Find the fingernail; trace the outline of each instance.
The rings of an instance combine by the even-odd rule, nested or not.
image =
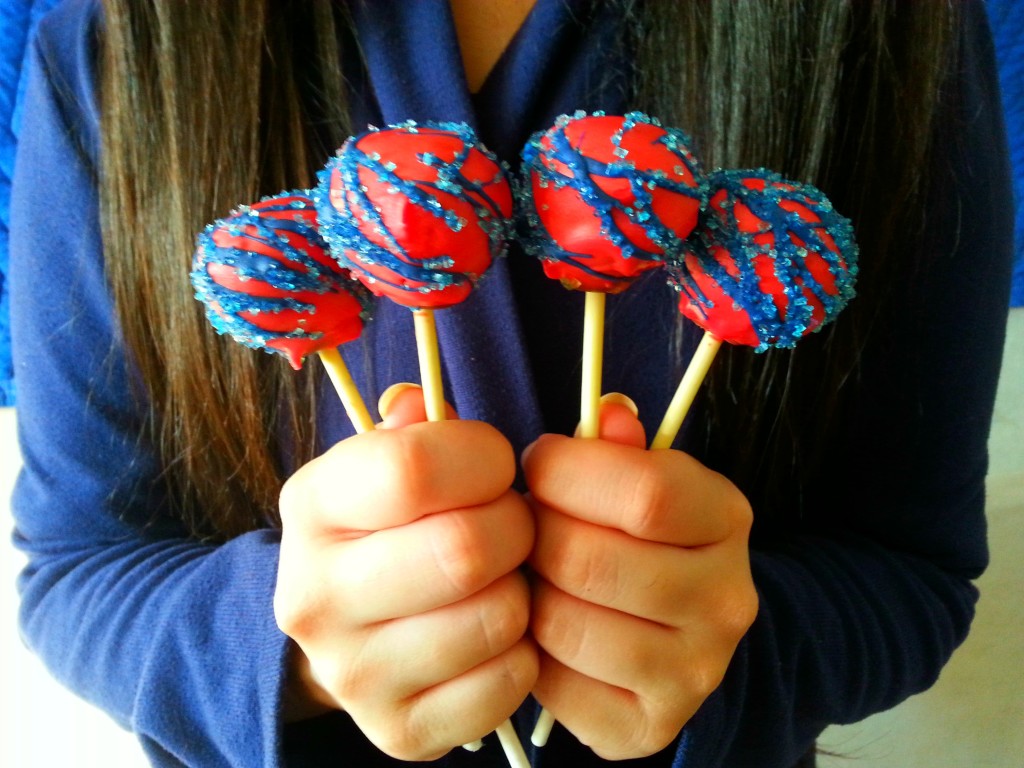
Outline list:
[[[520,465],[525,464],[529,454],[532,452],[536,444],[536,440],[524,448],[521,454],[520,459]]]
[[[632,399],[621,393],[612,392],[602,395],[599,402],[602,404],[613,404],[622,405],[632,412],[633,416],[638,416],[638,407]]]
[[[420,389],[419,385],[405,382],[400,382],[389,386],[381,395],[378,401],[378,412],[382,419],[386,418],[395,399],[398,395],[407,390],[413,388]]]

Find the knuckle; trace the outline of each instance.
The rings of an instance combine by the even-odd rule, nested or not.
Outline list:
[[[306,623],[301,612],[297,610],[294,602],[284,598],[279,591],[273,598],[273,609],[276,623],[281,632],[294,639],[303,636]]]
[[[368,701],[375,700],[380,697],[382,677],[387,674],[380,669],[363,664],[346,664],[344,668],[338,668],[328,680],[339,701],[343,703],[346,711],[357,711],[361,706],[365,707]]]
[[[312,638],[319,624],[318,612],[311,596],[300,588],[293,586],[286,576],[280,573],[272,602],[275,620],[280,630],[287,636],[300,641]]]
[[[466,595],[474,593],[490,582],[491,572],[491,561],[483,532],[468,520],[464,514],[457,513],[450,516],[450,524],[434,535],[430,543],[431,551],[438,571],[457,594]]]
[[[661,716],[653,718],[643,718],[643,727],[634,737],[630,746],[631,757],[642,758],[655,754],[663,749],[675,740],[681,730],[682,724],[678,722],[677,718]]]
[[[536,524],[528,503],[522,495],[513,489],[508,489],[497,502],[502,505],[505,516],[507,529],[511,534],[502,543],[518,565],[528,558],[533,547],[536,536]]]
[[[752,582],[746,582],[734,590],[729,597],[723,597],[720,607],[720,625],[726,637],[736,643],[745,635],[756,619],[759,611],[759,599],[757,591]]]
[[[291,477],[283,484],[279,493],[278,502],[279,514],[283,526],[293,527],[296,523],[307,503],[307,496],[302,481],[301,475],[297,474]]]
[[[529,604],[525,586],[519,583],[510,583],[508,587],[501,585],[495,600],[495,609],[486,615],[480,615],[480,630],[483,634],[488,652],[492,655],[496,655],[509,649],[525,635],[529,624]],[[517,574],[513,574],[511,578],[518,582],[523,581]]]
[[[563,613],[548,609],[546,604],[542,603],[534,608],[531,625],[534,637],[543,649],[564,664],[572,666],[573,661],[579,657],[584,647],[587,630],[586,615],[579,615],[571,621],[566,621]]]
[[[323,678],[327,686],[344,705],[347,711],[373,711],[389,705],[393,697],[393,669],[388,660],[374,653],[371,640],[364,636],[346,644],[344,651],[338,651],[322,665]]]
[[[754,517],[753,508],[746,496],[729,482],[732,491],[731,496],[731,503],[729,506],[729,514],[730,520],[735,531],[741,532],[745,535],[749,534],[753,524]]]
[[[381,490],[391,494],[399,492],[404,496],[403,501],[415,504],[432,499],[434,495],[434,473],[432,469],[432,451],[416,430],[393,430],[386,433],[387,447],[375,457],[374,468],[375,479]]]
[[[602,552],[587,546],[575,546],[566,541],[552,567],[553,582],[566,593],[589,602],[606,602],[614,599],[614,585],[619,584],[617,567],[618,561]],[[566,622],[573,625],[577,622]]]
[[[743,574],[731,588],[722,588],[715,604],[714,621],[717,634],[732,650],[757,620],[760,603],[757,589],[748,574]]]
[[[671,496],[664,475],[659,466],[652,462],[647,462],[636,473],[633,480],[633,485],[629,500],[629,507],[624,517],[624,522],[627,532],[641,538],[656,538],[659,531],[664,529],[671,513]]]
[[[397,760],[418,762],[428,760],[437,755],[437,749],[424,741],[422,735],[408,725],[401,722],[401,718],[392,718],[387,727],[375,727],[364,728],[367,737],[384,753]]]
[[[469,444],[478,446],[480,450],[479,455],[486,455],[489,460],[488,471],[500,476],[503,480],[502,485],[510,486],[515,478],[517,467],[515,452],[509,440],[497,429],[493,426],[484,422],[476,421],[466,421],[458,423],[458,427],[466,431]]]
[[[497,689],[503,701],[492,700],[502,711],[513,710],[522,702],[534,685],[539,675],[539,661],[535,646],[527,639],[521,639],[500,655],[500,685]]]
[[[723,681],[727,665],[715,659],[705,658],[691,663],[689,674],[689,681],[688,685],[689,691],[695,700],[702,702],[714,693]]]

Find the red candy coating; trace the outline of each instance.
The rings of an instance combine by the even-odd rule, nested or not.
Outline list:
[[[337,258],[374,293],[413,308],[444,308],[465,300],[495,257],[503,252],[512,204],[511,190],[500,163],[477,142],[466,125],[448,124],[438,126],[407,124],[368,132],[348,140],[322,174],[316,197],[323,232]]]
[[[700,233],[701,247],[688,249],[680,265],[673,270],[681,292],[679,307],[683,314],[724,342],[765,349],[769,346],[791,347],[802,336],[815,331],[835,317],[853,295],[856,253],[849,222],[834,211],[824,195],[812,187],[794,184],[766,171],[722,171],[712,177],[723,186],[711,195],[707,219]]]
[[[670,131],[636,112],[626,116],[588,115],[561,118],[551,129],[534,137],[524,151],[524,171],[528,174],[523,197],[535,232],[526,248],[542,258],[545,273],[571,289],[616,293],[624,290],[641,273],[661,266],[667,250],[676,250],[695,226],[703,196],[703,179],[698,165],[685,145],[686,137],[676,131]]]
[[[304,356],[357,339],[363,329],[366,306],[363,291],[330,255],[317,233],[316,213],[309,198],[293,194],[271,198],[245,208],[211,225],[201,236],[193,267],[192,280],[215,328],[246,345],[282,354],[296,370],[301,367]]]

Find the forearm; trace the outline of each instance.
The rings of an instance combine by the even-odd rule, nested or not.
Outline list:
[[[707,766],[746,766],[750,755],[759,755],[756,766],[792,766],[827,724],[854,722],[891,707],[932,684],[949,656],[967,634],[978,593],[968,579],[947,572],[920,558],[893,552],[860,538],[798,537],[752,552],[752,566],[760,600],[759,616],[737,650],[724,681],[684,730],[689,764]]]
[[[147,542],[142,538],[55,553],[30,552],[29,565],[21,579],[23,632],[27,642],[62,682],[136,732],[150,756],[166,753],[193,765],[279,765],[281,690],[288,640],[276,629],[270,605],[277,559],[276,534],[254,532],[217,549],[184,541]]]

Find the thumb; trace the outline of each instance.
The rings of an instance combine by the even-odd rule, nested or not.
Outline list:
[[[632,399],[620,393],[607,393],[600,398],[599,424],[599,438],[614,443],[641,448],[646,448],[646,438],[644,428],[638,418],[638,409]]]
[[[384,391],[378,400],[378,411],[382,420],[378,427],[382,429],[396,429],[413,424],[427,421],[425,402],[422,389],[419,385],[404,382],[393,384]],[[452,407],[446,404],[446,415],[448,419],[457,419],[458,415]]]

